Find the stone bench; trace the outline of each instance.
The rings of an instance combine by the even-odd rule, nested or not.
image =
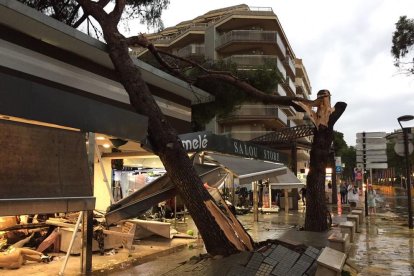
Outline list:
[[[364,216],[364,210],[354,209],[356,210],[352,210],[351,213],[352,214],[358,215],[359,217],[359,223],[362,224],[363,224]]]
[[[354,242],[355,232],[355,223],[351,221],[347,221],[345,222],[341,222],[339,225],[341,233],[345,233],[349,234],[350,240],[351,244],[352,243]]]
[[[317,270],[315,275],[318,276],[337,276],[341,275],[341,272],[346,260],[346,254],[344,253],[328,247],[325,247],[317,259]]]
[[[353,221],[355,225],[355,231],[359,233],[360,233],[360,220],[359,222],[360,218],[359,215],[355,214],[351,214],[353,213],[349,214],[348,214],[346,218],[347,218],[347,221]]]
[[[351,208],[350,204],[342,204],[342,209],[343,213],[345,211],[351,212]]]
[[[343,233],[335,231],[328,237],[328,247],[329,247],[338,251],[345,253],[349,250],[350,244],[349,245],[350,239],[349,234],[347,233]]]

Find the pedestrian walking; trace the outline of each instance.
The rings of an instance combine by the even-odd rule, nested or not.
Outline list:
[[[375,214],[376,212],[376,194],[375,190],[374,190],[372,185],[370,185],[368,187],[367,198],[368,208],[369,210],[369,214]]]
[[[305,186],[299,191],[301,192],[302,202],[305,207],[306,205],[306,186]]]
[[[350,203],[351,207],[356,207],[359,200],[358,188],[353,185],[355,184],[352,184],[348,185],[348,193],[347,191],[348,202]]]
[[[346,199],[347,189],[345,183],[342,183],[340,187],[340,194],[341,200],[341,204],[345,204],[347,203]]]

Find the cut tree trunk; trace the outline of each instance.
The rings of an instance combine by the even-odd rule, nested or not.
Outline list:
[[[322,232],[328,230],[327,215],[327,208],[325,196],[325,186],[326,168],[330,160],[330,149],[333,141],[334,133],[333,126],[346,109],[347,104],[343,102],[337,102],[332,110],[327,121],[327,125],[319,124],[317,128],[315,126],[312,146],[310,154],[310,164],[309,173],[307,177],[306,211],[305,222],[305,230],[309,231]],[[326,106],[324,108],[330,108],[330,106]]]
[[[322,232],[328,229],[326,217],[327,209],[325,195],[325,185],[326,169],[329,159],[329,152],[333,137],[333,130],[325,126],[320,126],[318,130],[315,128],[312,148],[310,154],[310,164],[309,173],[307,177],[306,209],[305,226],[305,230],[310,231]]]

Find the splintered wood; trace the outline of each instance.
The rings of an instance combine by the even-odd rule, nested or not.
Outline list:
[[[238,223],[234,224],[234,221],[226,217],[223,213],[213,201],[209,200],[204,202],[207,208],[211,213],[216,220],[220,227],[223,231],[226,236],[230,241],[237,249],[241,251],[252,250],[253,246],[250,240],[245,232]],[[230,211],[229,216],[233,216]]]
[[[293,101],[298,105],[302,107],[308,115],[313,123],[318,129],[320,125],[328,126],[329,118],[334,111],[336,109],[331,107],[330,96],[330,92],[327,90],[322,90],[318,92],[317,99],[309,103],[307,102]],[[312,109],[313,107],[317,108],[316,112]]]

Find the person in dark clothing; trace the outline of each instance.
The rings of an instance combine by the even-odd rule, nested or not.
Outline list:
[[[300,190],[301,192],[301,194],[303,205],[306,205],[306,187],[304,187]]]
[[[340,187],[340,194],[341,200],[341,204],[346,204],[347,202],[347,197],[346,199],[347,191],[347,187],[343,182]]]

